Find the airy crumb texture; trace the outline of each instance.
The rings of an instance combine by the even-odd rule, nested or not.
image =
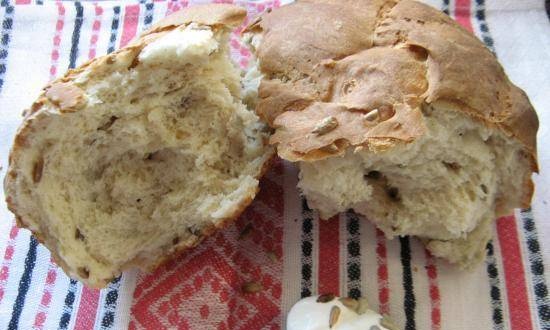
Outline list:
[[[532,173],[537,171],[536,150],[537,115],[524,92],[511,83],[494,55],[474,36],[438,10],[413,0],[303,0],[274,10],[261,16],[244,30],[253,50],[262,79],[258,84],[256,75],[248,75],[248,86],[258,85],[256,113],[276,130],[269,140],[282,158],[299,164],[301,171],[299,184],[311,207],[317,209],[324,218],[351,208],[370,219],[390,237],[397,235],[414,235],[420,237],[434,254],[467,268],[483,258],[485,245],[491,236],[491,223],[495,217],[510,213],[516,207],[528,207],[533,192]]]
[[[44,96],[33,106],[17,136],[5,185],[10,209],[17,214],[20,225],[28,227],[53,253],[69,275],[95,287],[102,287],[123,270],[133,266],[148,269],[153,268],[168,256],[193,245],[228,220],[235,218],[254,197],[258,188],[258,180],[272,155],[272,150],[266,146],[267,133],[257,116],[241,103],[240,73],[230,60],[228,46],[229,29],[191,23],[149,35],[145,40],[85,66],[47,87]]]
[[[319,211],[321,216],[327,219],[336,213],[352,208],[374,222],[389,238],[398,235],[415,235],[426,241],[429,249],[435,254],[466,267],[475,263],[483,258],[485,246],[491,236],[491,223],[498,213],[497,199],[507,205],[520,205],[519,195],[508,193],[523,184],[523,176],[517,175],[530,165],[519,144],[510,141],[497,132],[479,125],[469,118],[445,104],[434,104],[423,108],[427,132],[413,143],[399,145],[385,152],[374,153],[361,148],[355,152],[351,149],[342,157],[335,157],[313,162],[301,162],[299,186],[307,197],[309,205]]]

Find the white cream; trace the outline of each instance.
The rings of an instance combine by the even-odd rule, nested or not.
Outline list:
[[[318,296],[313,296],[298,301],[291,309],[287,318],[287,330],[391,330],[381,325],[382,316],[371,310],[366,310],[364,313],[360,314],[343,305],[337,297],[328,302],[317,302]],[[340,309],[340,313],[336,321],[331,328],[329,326],[331,310],[335,305]]]
[[[146,64],[155,64],[170,63],[174,65],[174,59],[178,59],[180,62],[187,63],[207,58],[209,54],[217,50],[219,45],[214,37],[213,32],[209,27],[203,27],[193,23],[183,28],[177,28],[148,45],[142,50],[139,56],[139,61]]]

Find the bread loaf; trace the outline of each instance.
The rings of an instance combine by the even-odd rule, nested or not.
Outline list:
[[[231,29],[242,23],[246,14],[244,9],[228,5],[208,5],[195,7],[176,13],[155,25],[128,46],[108,55],[97,58],[69,72],[45,87],[42,94],[26,113],[24,121],[17,133],[11,153],[5,188],[9,208],[16,214],[18,225],[30,229],[37,238],[49,248],[58,264],[71,276],[93,287],[103,287],[123,270],[133,267],[152,269],[171,256],[195,245],[214,230],[235,219],[252,200],[258,189],[258,181],[274,151],[267,145],[268,134],[257,116],[243,105],[239,71],[229,58],[228,40]]]
[[[367,0],[358,1],[326,0],[305,0],[268,12],[246,28],[247,39],[255,51],[257,79],[251,76],[249,86],[260,80],[256,112],[276,130],[271,139],[281,157],[300,165],[299,185],[309,204],[325,219],[351,208],[375,223],[387,236],[414,235],[423,240],[431,252],[463,267],[469,267],[483,259],[486,244],[491,237],[491,223],[498,216],[508,214],[516,207],[528,207],[533,190],[531,173],[537,171],[536,148],[537,116],[524,92],[511,83],[495,57],[482,43],[447,16],[433,8],[415,1]]]

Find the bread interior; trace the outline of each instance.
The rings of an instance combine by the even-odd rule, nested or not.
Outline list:
[[[203,230],[217,226],[246,206],[258,188],[258,176],[270,154],[265,146],[266,136],[265,128],[256,115],[241,102],[240,72],[230,59],[228,45],[229,31],[191,24],[171,31],[144,47],[136,59],[128,60],[118,58],[101,70],[83,72],[74,83],[86,92],[87,108],[70,114],[54,115],[42,123],[46,129],[38,133],[33,151],[24,155],[28,180],[22,182],[22,190],[29,192],[19,204],[28,205],[21,217],[31,219],[39,213],[42,221],[28,224],[44,234],[49,244],[55,246],[62,262],[71,266],[71,275],[99,287],[131,264],[147,268],[158,263],[160,258],[183,246],[192,245],[201,237]]]
[[[484,257],[484,247],[491,236],[490,225],[496,216],[512,211],[509,206],[521,204],[522,192],[516,188],[522,186],[528,177],[524,170],[531,167],[519,144],[514,143],[495,130],[484,126],[445,103],[424,104],[423,111],[427,133],[412,143],[398,143],[396,147],[383,151],[369,150],[368,147],[348,150],[345,155],[312,162],[301,162],[299,186],[307,198],[310,207],[317,209],[322,217],[326,218],[350,208],[372,220],[389,238],[398,235],[415,235],[426,241],[430,250],[435,254],[465,267]]]

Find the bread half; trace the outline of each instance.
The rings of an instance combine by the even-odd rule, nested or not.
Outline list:
[[[436,9],[414,1],[366,0],[359,1],[305,0],[269,12],[246,28],[247,37],[256,54],[256,76],[250,76],[250,85],[259,82],[257,113],[277,130],[271,139],[281,157],[300,164],[299,186],[310,204],[324,219],[350,208],[372,220],[389,238],[398,235],[415,235],[423,240],[431,252],[463,267],[472,266],[484,258],[486,244],[491,237],[491,223],[498,216],[508,214],[516,207],[528,207],[533,191],[531,173],[537,171],[536,148],[537,116],[525,94],[510,82],[494,55],[479,40]]]
[[[258,181],[274,152],[267,144],[268,134],[257,116],[242,103],[240,72],[230,60],[228,42],[230,30],[243,22],[246,12],[243,8],[226,5],[197,6],[176,13],[157,24],[128,46],[108,55],[97,58],[68,73],[45,87],[42,94],[27,112],[15,139],[5,184],[8,206],[16,215],[19,226],[28,228],[48,248],[67,274],[93,287],[102,287],[127,268],[152,269],[169,257],[195,245],[214,230],[235,219],[252,200],[258,189]]]

